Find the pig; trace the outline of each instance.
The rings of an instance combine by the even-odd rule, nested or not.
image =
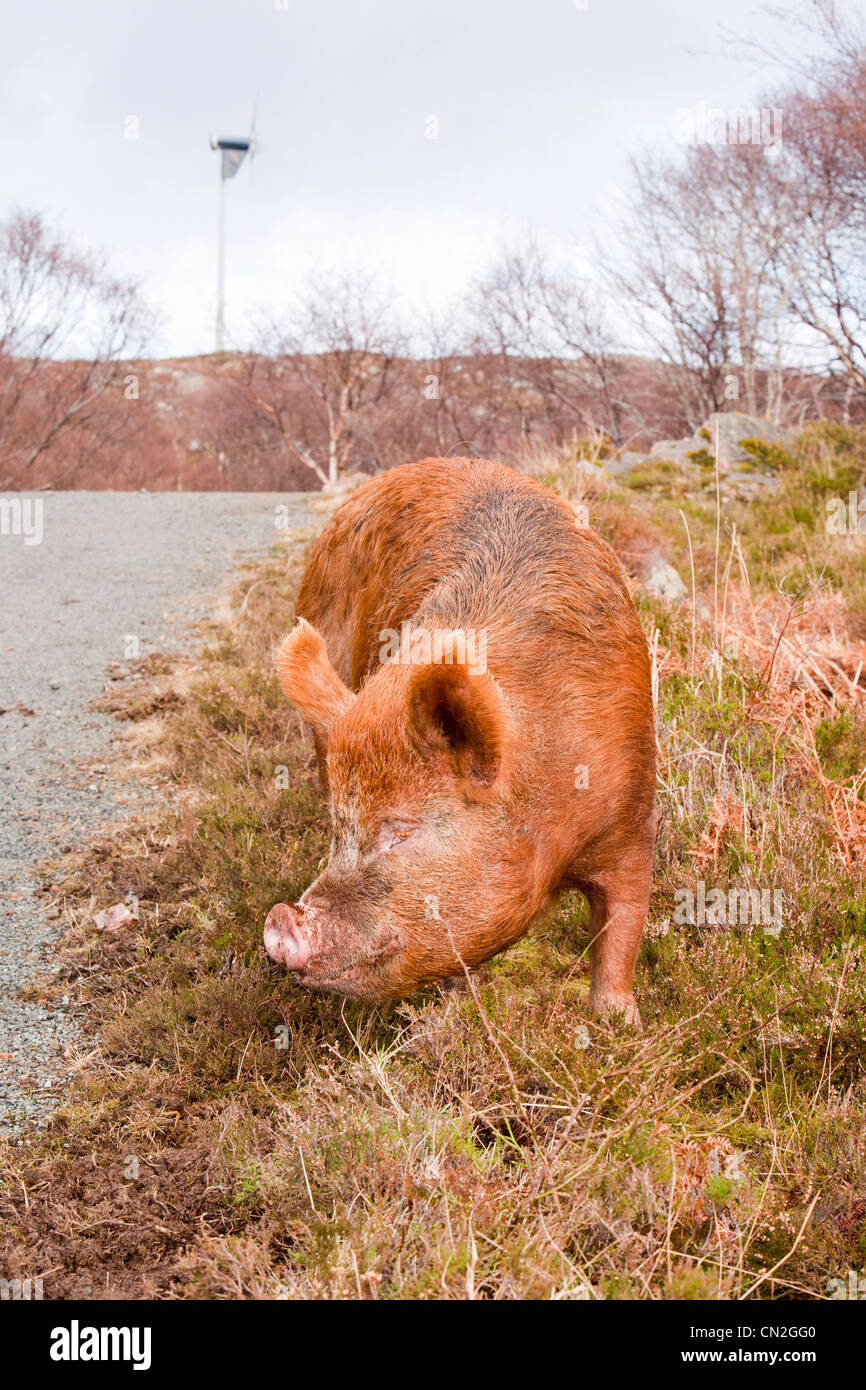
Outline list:
[[[264,923],[264,948],[299,984],[373,1002],[392,1000],[475,969],[550,914],[563,890],[581,890],[590,905],[590,1010],[641,1025],[632,989],[635,963],[647,915],[654,844],[656,739],[649,650],[623,574],[611,550],[565,501],[537,481],[497,462],[472,458],[432,458],[394,468],[365,482],[337,509],[312,549],[298,592],[295,624],[276,654],[279,682],[311,731],[333,831],[327,865],[296,904],[275,904]]]

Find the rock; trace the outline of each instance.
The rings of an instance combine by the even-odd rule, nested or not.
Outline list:
[[[778,491],[780,482],[778,474],[766,471],[757,466],[750,468],[740,465],[723,476],[721,489],[723,497],[737,497],[749,500],[768,496]]]
[[[652,564],[644,580],[643,586],[647,592],[669,603],[680,603],[687,595],[687,589],[678,573],[672,565],[661,557],[657,557]]]
[[[695,460],[689,456],[704,453],[714,459],[717,426],[720,455],[720,473],[727,473],[738,464],[746,463],[756,465],[753,456],[740,446],[743,439],[758,439],[765,443],[787,444],[795,432],[781,428],[768,420],[750,416],[737,412],[713,412],[697,433],[684,439],[658,441],[651,447],[650,458],[671,460],[681,467],[695,466]]]
[[[609,475],[616,477],[626,476],[639,466],[645,463],[647,456],[639,452],[626,450],[611,458],[604,461],[603,466],[604,471]]]
[[[600,466],[584,458],[578,458],[575,463],[586,476],[603,481],[608,471],[606,466]]]
[[[135,923],[138,918],[127,903],[119,903],[108,909],[100,911],[94,914],[93,921],[98,930],[112,932],[120,930]]]
[[[704,445],[710,453],[714,453],[717,425],[720,454],[720,472],[734,464],[753,460],[752,455],[742,448],[740,442],[744,439],[758,439],[765,443],[786,444],[793,434],[768,420],[735,412],[717,412],[710,415],[704,426],[709,436],[709,441],[704,440]]]
[[[688,458],[688,454],[702,448],[707,448],[707,441],[697,436],[690,436],[684,439],[658,441],[651,447],[647,460],[670,460],[681,467],[689,466],[692,461]]]

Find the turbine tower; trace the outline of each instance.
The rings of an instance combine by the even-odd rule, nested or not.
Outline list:
[[[255,112],[250,135],[242,137],[211,137],[210,147],[221,151],[218,243],[218,269],[216,327],[216,351],[223,352],[225,337],[225,270],[226,248],[226,181],[235,177],[247,153],[254,157],[257,145],[255,137]]]

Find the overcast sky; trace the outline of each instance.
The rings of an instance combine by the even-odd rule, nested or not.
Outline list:
[[[770,38],[774,23],[749,0],[587,0],[483,0],[138,0],[132,5],[112,0],[6,0],[0,61],[3,150],[0,216],[17,206],[38,210],[80,243],[105,248],[117,270],[139,275],[165,321],[156,352],[179,355],[213,349],[219,155],[209,149],[209,136],[246,133],[257,92],[259,156],[229,184],[227,331],[240,342],[252,308],[286,302],[313,263],[375,267],[391,277],[409,312],[446,303],[490,257],[503,237],[530,229],[560,254],[578,256],[611,217],[627,181],[627,157],[642,142],[672,142],[677,110],[698,105],[748,106],[766,74],[725,54],[724,30]]]

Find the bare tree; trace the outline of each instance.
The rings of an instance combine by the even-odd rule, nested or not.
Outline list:
[[[389,392],[396,362],[406,351],[405,336],[397,320],[394,297],[370,276],[345,273],[314,276],[292,309],[278,319],[271,319],[260,333],[257,349],[246,358],[244,380],[246,391],[294,458],[306,465],[322,484],[336,484],[351,462],[363,462],[375,469],[383,466],[375,422]]]
[[[866,28],[862,16],[829,0],[806,0],[797,7],[764,7],[779,22],[772,48],[742,37],[733,39],[740,56],[781,66],[789,73],[785,85],[768,97],[773,106],[785,114],[782,154],[768,181],[776,198],[781,188],[787,230],[775,257],[776,283],[803,355],[825,376],[842,384],[843,413],[866,397]],[[785,45],[788,33],[797,37],[794,47]]]
[[[759,410],[759,372],[773,373],[773,409],[780,409],[785,324],[791,322],[790,302],[777,274],[779,254],[791,233],[793,206],[788,186],[760,145],[732,144],[688,146],[676,160],[646,154],[633,161],[634,193],[631,216],[624,230],[625,260],[609,270],[626,312],[671,368],[689,423],[694,426],[735,399],[752,415]]]
[[[785,165],[797,215],[791,220],[798,233],[787,240],[778,257],[779,274],[791,288],[791,304],[796,315],[822,349],[823,364],[844,378],[850,397],[866,393],[866,32],[841,22],[833,5],[816,6],[815,22],[831,50],[831,57],[811,63],[795,85],[774,98],[784,105],[786,116]]]
[[[101,256],[77,250],[48,230],[39,214],[17,212],[0,225],[0,486],[27,485],[36,460],[74,433],[89,441],[117,431],[119,420],[105,409],[107,393],[117,380],[117,363],[142,350],[154,327],[154,318],[143,302],[137,283],[114,276]]]
[[[468,321],[474,329],[476,349],[499,355],[505,382],[509,385],[513,407],[519,414],[523,434],[530,434],[538,417],[551,424],[554,419],[559,433],[570,426],[601,427],[614,439],[620,440],[627,407],[618,392],[620,365],[614,350],[614,339],[598,296],[574,274],[554,265],[532,239],[503,249],[497,260],[473,287],[468,304]],[[601,422],[593,417],[600,410]]]

